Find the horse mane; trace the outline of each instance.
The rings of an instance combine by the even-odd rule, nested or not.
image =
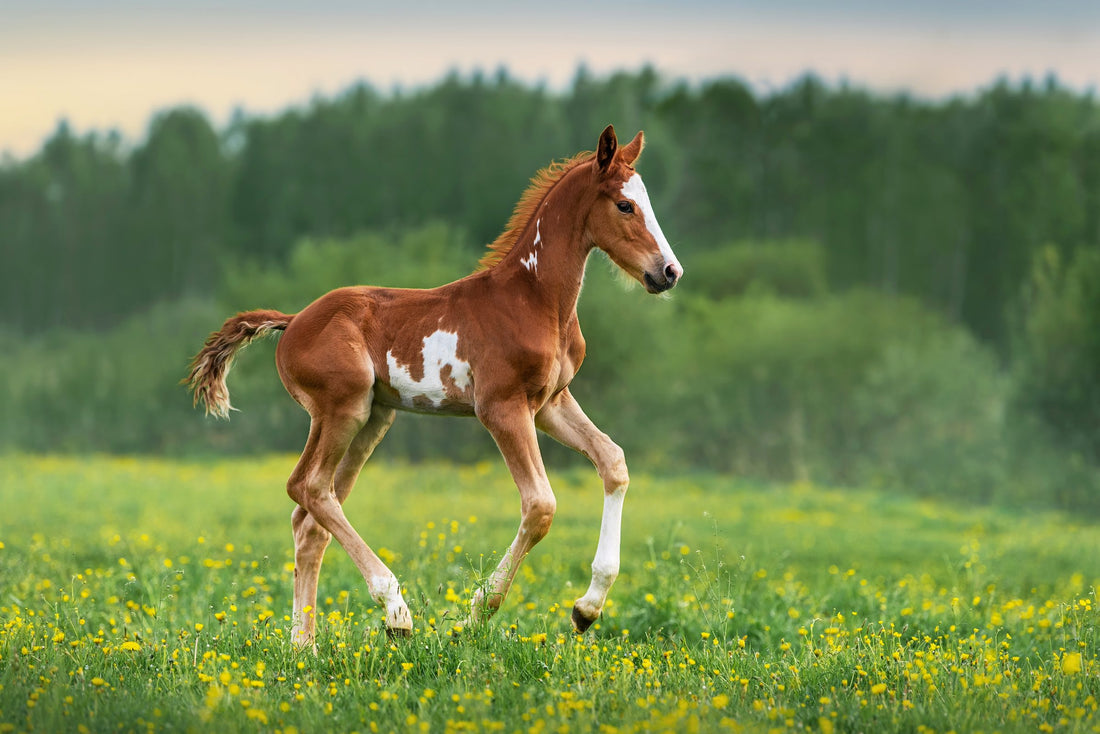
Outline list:
[[[553,162],[539,171],[532,177],[529,185],[518,201],[504,231],[487,248],[486,252],[479,262],[479,270],[489,269],[499,263],[513,248],[540,204],[552,188],[570,171],[593,158],[594,152],[582,152],[571,158]]]

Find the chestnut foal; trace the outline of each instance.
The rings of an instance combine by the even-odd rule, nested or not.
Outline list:
[[[470,624],[489,618],[501,604],[524,557],[549,530],[557,506],[538,447],[536,428],[590,458],[605,485],[603,517],[589,588],[574,604],[572,622],[582,632],[598,618],[619,568],[621,510],[629,479],[623,451],[586,417],[568,388],[586,353],[576,310],[587,258],[597,246],[652,294],[672,289],[683,272],[657,222],[645,187],[632,165],[644,147],[643,132],[621,148],[610,125],[599,137],[597,150],[551,166],[538,173],[516,207],[506,230],[490,247],[479,270],[458,281],[430,290],[354,287],[332,290],[295,316],[271,310],[246,311],[227,320],[195,357],[186,381],[207,412],[225,418],[231,408],[225,379],[237,350],[259,335],[285,329],[277,348],[276,365],[285,388],[313,419],[304,451],[286,486],[297,506],[292,515],[295,555],[293,639],[300,646],[313,645],[318,577],[325,549],[334,535],[359,568],[374,599],[386,608],[385,627],[393,634],[409,634],[413,621],[395,576],[354,530],[341,508],[365,462],[392,423],[396,410],[477,417],[493,436],[521,494],[521,519],[518,533],[493,573],[472,598]]]

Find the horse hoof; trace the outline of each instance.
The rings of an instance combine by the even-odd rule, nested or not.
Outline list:
[[[386,630],[387,637],[392,640],[400,638],[407,638],[411,636],[412,632],[411,628],[393,628],[387,627]]]
[[[576,606],[573,606],[571,618],[574,629],[577,634],[582,634],[592,625],[596,618],[589,619],[582,615]]]

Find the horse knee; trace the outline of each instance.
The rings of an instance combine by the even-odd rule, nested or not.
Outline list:
[[[524,510],[523,521],[523,526],[532,541],[536,543],[546,536],[551,526],[556,510],[556,500],[552,494],[532,501]]]

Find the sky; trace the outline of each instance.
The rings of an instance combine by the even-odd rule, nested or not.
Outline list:
[[[565,90],[581,64],[597,75],[651,64],[666,78],[698,82],[721,76],[738,76],[762,93],[780,89],[810,70],[831,84],[843,81],[881,92],[905,91],[930,100],[975,92],[1000,78],[1041,80],[1052,73],[1066,86],[1082,91],[1100,88],[1100,0],[909,0],[695,0],[613,3],[561,0],[527,3],[505,1],[382,3],[365,0],[222,0],[0,0],[0,151],[21,158],[33,154],[64,118],[77,133],[118,128],[129,141],[140,140],[154,112],[185,103],[200,106],[221,126],[237,108],[251,114],[271,114],[319,95],[332,95],[363,79],[382,92],[429,85],[454,70],[462,74],[506,68],[515,79]]]

